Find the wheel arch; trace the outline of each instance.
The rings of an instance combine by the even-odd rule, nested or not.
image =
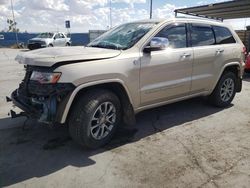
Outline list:
[[[113,79],[111,80],[103,80],[91,82],[84,84],[78,86],[72,93],[67,103],[60,121],[60,123],[64,123],[66,122],[71,111],[72,107],[77,101],[78,98],[85,92],[94,89],[106,89],[112,91],[120,99],[123,111],[123,122],[130,125],[135,123],[135,118],[133,106],[133,102],[128,89],[125,85],[123,81],[117,79]]]
[[[240,62],[230,62],[232,63],[225,64],[223,68],[222,68],[220,73],[213,87],[213,91],[214,90],[221,77],[225,72],[229,71],[235,73],[235,74],[237,78],[237,90],[235,91],[240,92],[241,90],[241,86],[242,88],[241,81],[242,77],[241,70],[241,66]]]

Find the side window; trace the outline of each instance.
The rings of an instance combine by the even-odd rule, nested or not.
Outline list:
[[[215,44],[215,40],[213,31],[211,27],[209,26],[194,24],[192,24],[191,27],[191,40],[192,46],[202,46],[213,45]]]
[[[65,38],[63,34],[61,32],[60,34],[60,38]]]
[[[60,38],[59,34],[56,34],[55,37],[56,39]]]
[[[213,26],[214,31],[216,36],[216,44],[223,44],[236,43],[236,42],[232,34],[229,29],[228,29],[224,27],[217,26]]]
[[[168,39],[170,44],[170,47],[173,48],[183,48],[187,47],[187,43],[186,30],[185,24],[180,24],[182,25],[171,26],[167,26],[160,31],[155,37],[163,37]]]

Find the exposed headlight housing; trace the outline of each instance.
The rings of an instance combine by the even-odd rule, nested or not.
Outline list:
[[[61,75],[61,73],[55,72],[50,73],[46,72],[43,72],[33,71],[31,76],[30,80],[37,81],[42,84],[53,84],[57,83]]]

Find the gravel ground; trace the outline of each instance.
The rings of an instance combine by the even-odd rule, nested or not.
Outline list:
[[[243,82],[243,91],[236,96],[231,106],[225,109],[221,109],[210,106],[202,99],[198,98],[173,104],[143,112],[137,115],[137,125],[120,129],[111,143],[101,149],[90,151],[84,150],[73,142],[70,138],[65,127],[49,127],[29,120],[23,127],[24,119],[12,120],[6,115],[11,106],[5,103],[4,97],[16,88],[23,75],[23,68],[12,60],[18,50],[0,49],[0,127],[6,127],[0,131],[0,187],[68,187],[169,187],[226,187],[250,187],[250,108],[248,104],[250,93],[250,75],[246,75]]]

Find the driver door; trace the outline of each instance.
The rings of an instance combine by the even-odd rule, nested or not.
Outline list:
[[[188,47],[187,36],[187,31],[186,24],[181,23],[179,24],[174,24],[168,25],[159,32],[155,37],[167,38],[169,42],[169,45],[166,49],[142,53],[141,62],[140,85],[141,105],[143,106],[158,103],[169,100],[183,97],[189,95],[190,90],[191,86],[192,66],[193,60],[193,49]]]
[[[55,35],[54,40],[54,46],[64,46],[65,44],[65,38],[62,38],[62,34],[60,33],[59,33]]]
[[[54,42],[53,40],[53,45],[56,46],[60,46],[60,38],[59,34],[55,34],[55,36],[53,38]]]

